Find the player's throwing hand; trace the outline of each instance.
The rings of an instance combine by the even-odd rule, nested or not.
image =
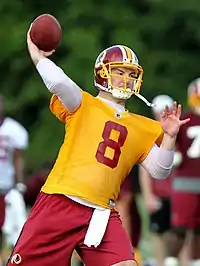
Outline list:
[[[27,33],[27,40],[28,50],[32,59],[35,64],[37,64],[39,60],[40,60],[45,57],[47,57],[51,55],[56,51],[54,50],[47,52],[43,51],[38,49],[37,47],[32,41],[30,37],[30,33],[31,25]]]

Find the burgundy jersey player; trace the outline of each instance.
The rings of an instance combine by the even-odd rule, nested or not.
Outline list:
[[[200,265],[200,79],[196,79],[188,86],[188,105],[190,110],[183,115],[183,119],[185,117],[190,118],[190,122],[182,127],[179,132],[177,139],[177,150],[179,153],[179,165],[172,171],[172,193],[171,197],[172,219],[172,235],[169,239],[168,248],[168,257],[166,260],[166,266],[171,265],[172,258],[175,266],[178,262],[177,258],[188,231],[192,231],[194,235],[191,252],[191,265],[193,266]]]

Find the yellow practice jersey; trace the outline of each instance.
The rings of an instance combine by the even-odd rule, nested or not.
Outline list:
[[[130,113],[126,111],[119,114],[110,106],[101,100],[85,92],[82,92],[82,102],[79,108],[73,113],[68,113],[57,96],[53,95],[50,104],[50,109],[55,116],[60,120],[65,123],[66,134],[57,159],[55,164],[47,179],[45,184],[42,189],[43,192],[51,194],[56,193],[76,196],[95,204],[105,207],[111,207],[110,203],[116,200],[120,190],[120,186],[126,176],[127,176],[134,165],[143,161],[147,155],[153,144],[161,138],[163,133],[159,123],[145,117]]]

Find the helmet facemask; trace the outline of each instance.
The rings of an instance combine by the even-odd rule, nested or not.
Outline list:
[[[110,63],[102,64],[101,68],[99,71],[100,78],[104,79],[104,86],[97,84],[95,85],[100,89],[109,92],[113,95],[113,97],[120,99],[126,99],[130,98],[133,94],[138,94],[140,91],[140,89],[142,81],[143,71],[141,67],[139,65],[131,63],[113,62]],[[117,69],[124,68],[132,70],[135,72],[135,75],[129,77],[129,76],[113,73],[112,69]],[[114,78],[119,78],[123,84],[123,86],[117,86],[113,83]],[[132,84],[131,86],[129,85]]]

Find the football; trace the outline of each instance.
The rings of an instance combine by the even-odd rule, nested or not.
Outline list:
[[[43,14],[39,16],[33,21],[30,31],[30,37],[33,43],[41,50],[47,52],[54,50],[57,48],[61,40],[62,34],[62,30],[60,24],[57,19],[53,16],[49,14]]]

